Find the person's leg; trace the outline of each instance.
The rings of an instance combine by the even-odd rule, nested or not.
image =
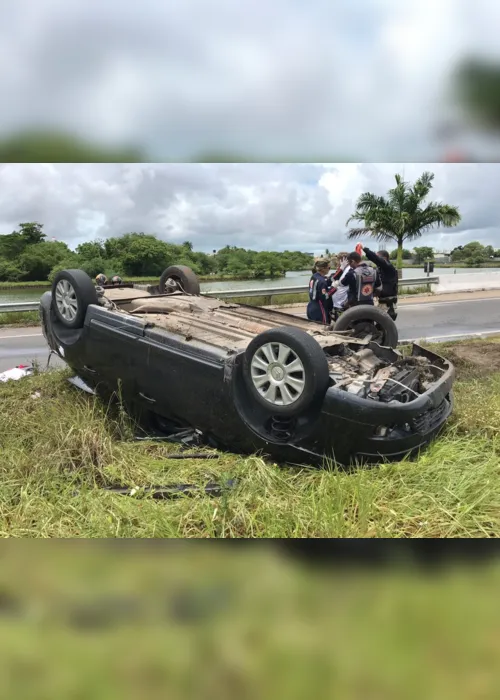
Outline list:
[[[387,312],[390,318],[395,321],[397,317],[397,311],[396,313],[397,304],[397,300],[393,299],[392,299],[388,302],[387,307]]]
[[[325,325],[325,321],[324,312],[319,301],[309,301],[307,308],[307,316],[308,320],[323,324]]]

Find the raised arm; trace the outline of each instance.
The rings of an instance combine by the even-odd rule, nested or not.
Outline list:
[[[369,260],[376,265],[382,269],[389,270],[392,266],[392,264],[382,257],[378,255],[369,249],[367,248],[363,248],[363,251],[367,258]]]

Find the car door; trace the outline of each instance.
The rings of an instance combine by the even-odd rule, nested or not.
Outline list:
[[[133,398],[137,392],[136,376],[142,361],[141,354],[143,347],[139,345],[139,340],[143,337],[145,325],[142,319],[96,307],[88,310],[85,326],[85,364],[82,371],[83,375],[92,380],[102,382],[112,390],[121,393],[125,399]]]
[[[195,426],[201,430],[210,429],[218,415],[222,414],[220,406],[228,401],[225,395],[224,369],[225,351],[205,345],[194,344],[181,337],[159,329],[147,328],[139,343],[143,348],[140,353],[142,364],[137,373],[136,378],[138,395],[143,405],[156,413]]]

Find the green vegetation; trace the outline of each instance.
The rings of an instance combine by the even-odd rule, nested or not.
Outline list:
[[[413,260],[414,264],[422,264],[427,261],[434,260],[434,248],[427,246],[422,246],[420,247],[415,247],[413,253],[414,253]]]
[[[32,542],[5,544],[2,562],[2,587],[5,610],[1,643],[5,696],[25,700],[130,700],[137,697],[203,700],[302,700],[336,698],[343,700],[493,700],[498,698],[498,648],[500,568],[495,560],[473,567],[454,564],[434,575],[409,564],[382,568],[310,567],[284,554],[280,543],[254,543],[250,546],[209,543],[120,543],[52,543],[48,548]]]
[[[458,246],[451,251],[451,261],[454,263],[462,263],[467,267],[480,267],[482,266],[493,258],[500,257],[500,250],[495,251],[491,245],[485,246],[479,242],[475,241],[462,246]]]
[[[353,221],[362,222],[364,226],[350,229],[348,235],[349,239],[359,239],[367,234],[382,243],[397,242],[397,268],[402,269],[404,243],[420,238],[425,232],[435,227],[449,227],[456,226],[462,218],[457,207],[436,202],[424,203],[433,186],[434,174],[430,172],[424,172],[412,186],[404,181],[401,175],[395,174],[396,186],[389,190],[387,197],[379,196],[369,192],[363,193],[357,200],[355,211],[348,220],[346,226]]]
[[[46,240],[42,224],[33,222],[20,224],[19,231],[0,236],[0,282],[36,282],[51,281],[59,270],[67,268],[81,268],[93,277],[102,272],[110,276],[117,274],[130,278],[153,278],[156,282],[164,269],[173,264],[187,265],[200,275],[212,278],[251,279],[273,278],[282,276],[288,271],[312,268],[313,260],[309,254],[295,251],[273,252],[264,251],[258,252],[228,245],[211,255],[194,251],[191,242],[187,241],[180,245],[165,242],[152,235],[141,233],[128,233],[122,236],[80,244],[75,251],[70,250],[66,243]]]
[[[500,66],[497,61],[486,60],[479,58],[472,58],[462,62],[456,72],[454,84],[456,95],[460,103],[466,110],[473,123],[478,126],[496,130],[500,128]]]
[[[121,163],[144,162],[145,157],[137,148],[108,148],[63,132],[24,131],[0,140],[0,162],[40,162],[45,163],[49,162],[76,163],[110,162]]]
[[[23,311],[21,312],[14,312],[0,313],[0,327],[13,325],[16,326],[36,326],[40,325],[40,320],[38,312],[34,311]]]
[[[66,381],[67,371],[58,371],[0,385],[0,439],[2,482],[0,493],[0,532],[5,536],[50,537],[494,537],[500,535],[500,476],[498,470],[500,451],[500,353],[494,340],[438,346],[438,351],[453,358],[459,371],[454,416],[442,437],[417,459],[347,473],[331,465],[330,471],[278,467],[256,455],[245,457],[222,453],[217,461],[168,460],[179,447],[162,443],[132,441],[128,416],[71,387]],[[102,485],[120,484],[133,487],[176,482],[203,484],[211,479],[239,478],[238,488],[216,501],[207,497],[183,498],[168,502],[115,495],[104,490]]]
[[[403,261],[406,260],[412,259],[413,257],[412,251],[408,249],[404,248],[403,247],[402,253],[402,257]],[[391,251],[390,252],[390,259],[393,260],[397,260],[398,251],[399,250],[395,249]]]

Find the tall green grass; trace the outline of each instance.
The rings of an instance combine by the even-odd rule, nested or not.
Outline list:
[[[444,435],[417,459],[348,473],[333,467],[327,471],[279,467],[257,455],[243,457],[221,452],[219,461],[169,461],[173,445],[129,441],[131,427],[126,416],[114,415],[96,398],[80,393],[68,384],[63,371],[0,385],[0,450],[1,456],[0,535],[23,537],[493,537],[500,536],[500,373],[486,377],[464,364],[456,388],[456,410]],[[230,477],[240,479],[237,488],[220,500],[198,497],[166,502],[118,496],[102,490],[100,486],[117,482],[132,487],[177,482],[199,483]]]

